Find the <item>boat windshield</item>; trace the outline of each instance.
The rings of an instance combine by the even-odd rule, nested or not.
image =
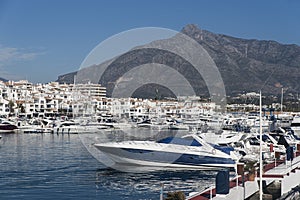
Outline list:
[[[168,137],[158,141],[158,143],[173,144],[189,146],[202,146],[198,141],[193,138],[189,139],[190,138],[182,138],[172,137]]]

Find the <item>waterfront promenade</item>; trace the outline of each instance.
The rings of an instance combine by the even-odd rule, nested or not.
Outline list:
[[[280,191],[280,197],[287,193],[300,184],[300,149],[298,149],[293,160],[294,161],[286,161],[285,157],[282,158],[264,166],[263,182],[264,192],[268,186],[276,182],[280,187],[276,189]],[[238,177],[231,179],[229,184],[230,188],[229,193],[225,195],[216,194],[216,187],[211,187],[201,192],[197,193],[192,193],[186,200],[206,200],[210,199],[217,200],[247,199],[250,200],[259,199],[257,194],[259,193],[259,174],[257,174],[254,181],[249,181],[249,174],[245,174],[244,178],[240,174]],[[264,194],[262,199],[272,199],[272,194]],[[245,180],[243,184],[243,179]]]

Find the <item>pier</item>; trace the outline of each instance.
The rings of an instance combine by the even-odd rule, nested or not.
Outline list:
[[[291,161],[287,161],[286,156],[282,157],[282,159],[278,159],[271,163],[264,166],[264,172],[262,176],[263,184],[263,190],[264,192],[263,199],[274,199],[272,195],[277,195],[274,193],[279,193],[279,196],[282,196],[287,193],[300,184],[300,150],[298,145],[297,152],[294,154],[295,158]],[[252,200],[259,199],[259,173],[256,173],[256,176],[254,180],[249,180],[251,179],[249,173],[243,174],[238,173],[239,175],[233,178],[229,182],[229,194],[217,194],[216,187],[211,187],[201,192],[192,193],[185,199],[190,200],[224,200],[243,199]]]

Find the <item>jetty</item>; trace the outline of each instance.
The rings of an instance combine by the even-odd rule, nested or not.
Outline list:
[[[297,187],[300,183],[300,147],[298,144],[297,151],[292,155],[295,156],[291,159],[287,159],[287,155],[280,158],[275,158],[274,162],[267,164],[263,167],[263,172],[262,176],[263,184],[263,199],[274,199],[284,195],[290,192],[293,188]],[[219,194],[216,187],[211,187],[204,190],[205,191],[191,193],[186,199],[189,200],[226,200],[241,199],[252,200],[259,199],[259,184],[260,180],[259,172],[256,173],[254,180],[252,180],[249,173],[244,173],[243,167],[237,167],[237,176],[229,180],[229,190],[224,194]],[[276,196],[275,198],[272,196]]]

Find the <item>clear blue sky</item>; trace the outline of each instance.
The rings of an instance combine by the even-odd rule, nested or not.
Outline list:
[[[100,42],[113,35],[129,29],[140,27],[162,27],[179,31],[187,24],[193,23],[204,29],[217,33],[227,34],[236,37],[256,39],[273,40],[283,43],[300,45],[300,1],[294,0],[251,0],[247,1],[239,0],[150,0],[108,0],[104,1],[82,0],[0,0],[0,77],[15,79],[27,79],[33,82],[47,82],[55,80],[58,75],[78,70],[81,63],[90,51]]]

